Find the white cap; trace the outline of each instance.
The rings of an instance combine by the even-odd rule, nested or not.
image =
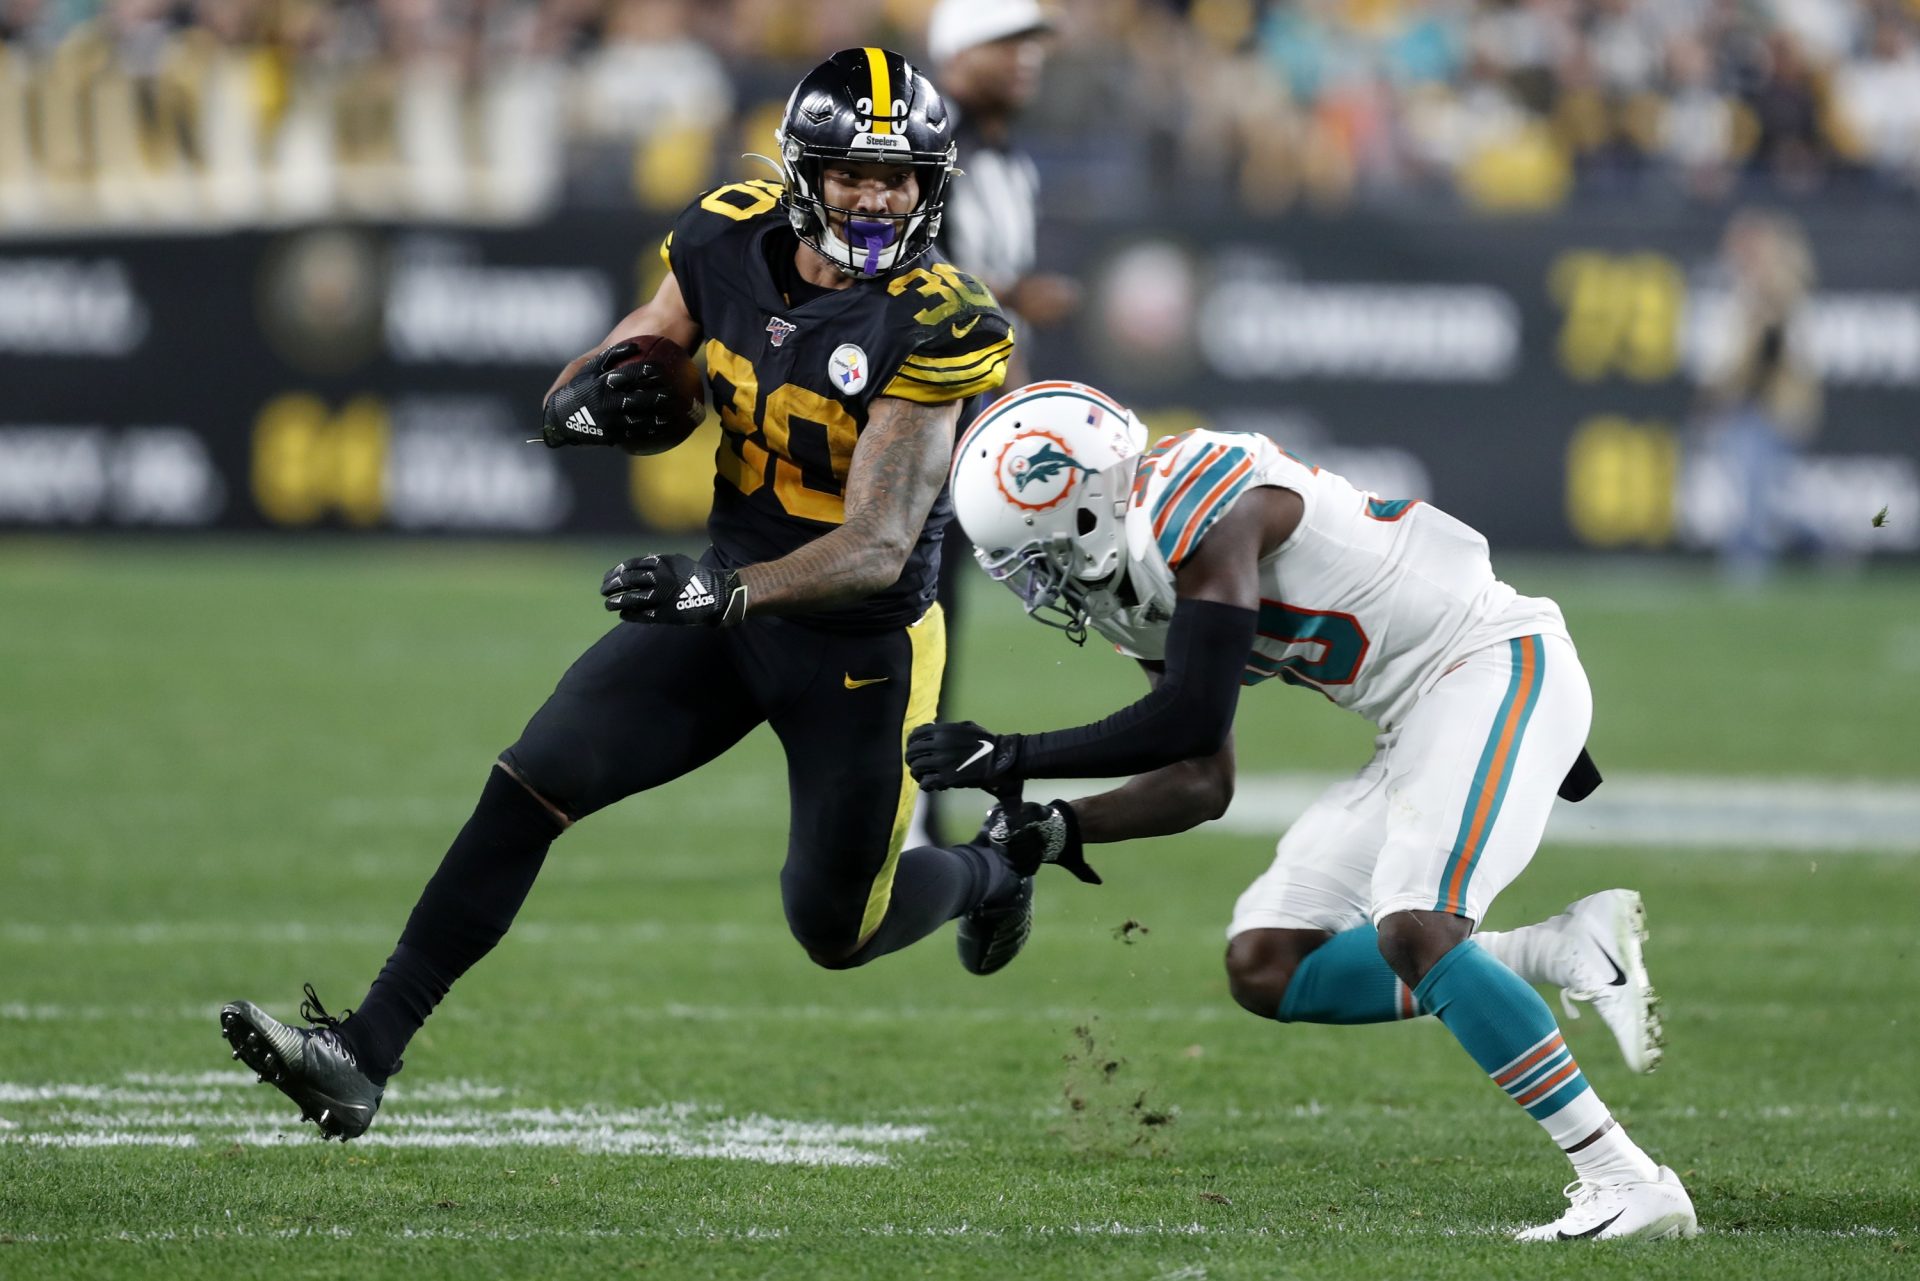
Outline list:
[[[1053,24],[1039,0],[940,0],[933,12],[929,24],[927,43],[932,62],[937,66],[970,48],[1021,33],[1050,30]]]

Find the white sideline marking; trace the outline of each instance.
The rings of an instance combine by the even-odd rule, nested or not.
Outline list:
[[[1689,849],[1920,853],[1920,786],[1902,783],[1793,777],[1727,777],[1613,773],[1593,795],[1578,805],[1556,800],[1545,839],[1550,843]],[[1328,787],[1346,775],[1286,772],[1241,777],[1229,812],[1215,824],[1231,831],[1276,839]]]
[[[564,1148],[595,1155],[659,1155],[791,1165],[871,1167],[890,1164],[889,1149],[924,1140],[932,1130],[925,1124],[820,1122],[783,1119],[757,1114],[730,1116],[709,1105],[683,1102],[647,1107],[500,1108],[448,1107],[450,1101],[498,1099],[505,1089],[468,1080],[419,1086],[405,1093],[412,1110],[382,1115],[377,1128],[356,1142],[384,1148]],[[285,1146],[316,1141],[291,1115],[291,1105],[274,1090],[256,1090],[252,1074],[234,1071],[181,1074],[128,1073],[120,1084],[0,1082],[0,1101],[14,1114],[0,1119],[0,1145],[69,1148],[226,1145]],[[71,1103],[102,1105],[98,1110],[76,1110]]]
[[[1673,847],[1691,849],[1920,852],[1920,786],[1897,782],[1792,776],[1780,777],[1686,775],[1610,771],[1602,760],[1608,778],[1601,788],[1579,805],[1556,802],[1546,839],[1560,844]],[[1326,787],[1347,775],[1327,772],[1283,771],[1241,776],[1230,811],[1214,825],[1229,831],[1276,839]],[[348,825],[394,814],[456,824],[467,813],[466,804],[400,797],[336,803],[328,817]],[[646,869],[625,861],[574,867],[568,874],[590,879],[597,875],[645,876]],[[694,861],[656,874],[707,877],[709,863]],[[1082,794],[1092,794],[1121,780],[1086,780]],[[379,860],[360,869],[363,874],[393,870]],[[567,859],[552,864],[556,875],[568,869]]]

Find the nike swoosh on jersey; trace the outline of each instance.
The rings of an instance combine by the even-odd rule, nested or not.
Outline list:
[[[891,678],[887,676],[859,679],[853,678],[850,673],[843,676],[845,688],[851,690],[878,683],[887,681]]]
[[[954,322],[951,326],[952,335],[956,338],[963,338],[969,334],[981,319],[977,314],[968,320],[964,326],[958,322]]]
[[[990,740],[981,740],[979,748],[968,758],[956,768],[963,770],[994,750],[994,743]]]

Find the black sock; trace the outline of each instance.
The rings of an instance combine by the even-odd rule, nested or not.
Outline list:
[[[395,949],[359,1007],[340,1029],[363,1070],[378,1082],[395,1070],[407,1043],[457,979],[500,941],[530,890],[552,841],[564,830],[559,820],[519,782],[497,766],[491,773],[472,816],[462,828],[414,907]]]
[[[1017,882],[1012,870],[986,841],[949,847],[921,847],[901,852],[888,909],[874,936],[849,960],[858,965],[900,949],[937,930],[946,923],[1010,891]]]

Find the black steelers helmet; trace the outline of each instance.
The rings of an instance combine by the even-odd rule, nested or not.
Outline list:
[[[952,117],[932,82],[897,52],[871,47],[838,51],[806,75],[792,91],[777,138],[789,219],[800,239],[848,274],[873,277],[903,268],[927,251],[938,232],[946,189],[955,164]],[[913,166],[918,179],[919,201],[915,208],[903,215],[862,213],[826,204],[821,174],[827,161],[849,161]],[[829,214],[845,214],[845,235],[833,227]]]

